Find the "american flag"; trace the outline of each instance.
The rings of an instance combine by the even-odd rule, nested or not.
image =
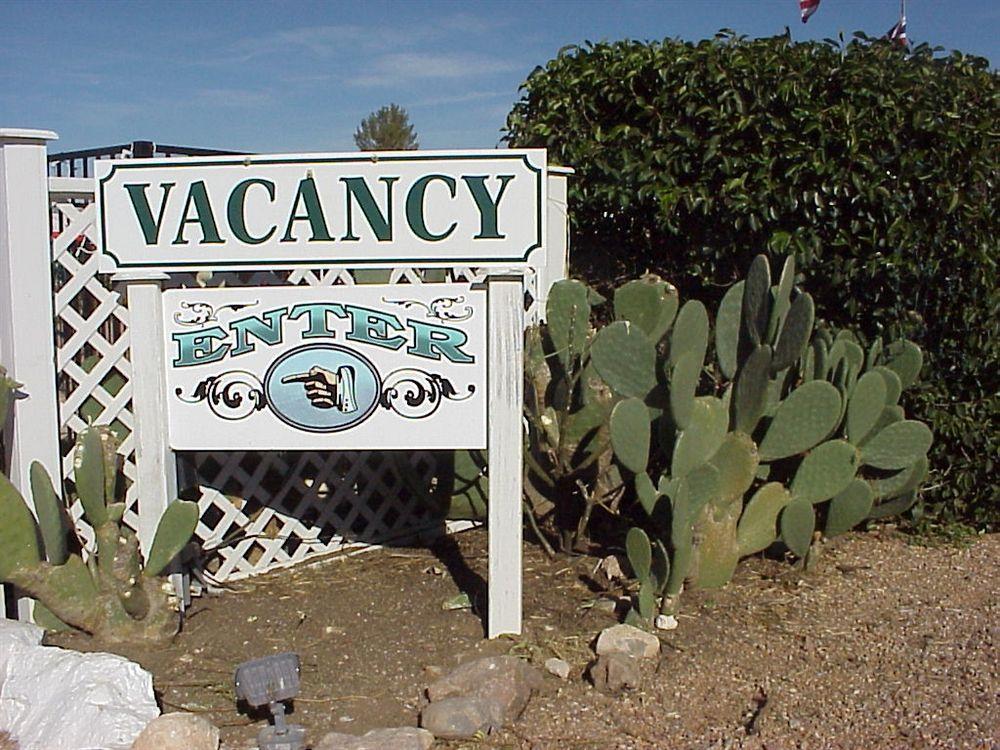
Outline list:
[[[820,0],[799,0],[799,5],[802,23],[806,23],[810,17],[812,15],[817,11],[820,4]]]
[[[887,33],[885,38],[890,41],[895,42],[903,46],[908,46],[908,42],[906,28],[906,17],[904,13],[900,18],[900,19]]]

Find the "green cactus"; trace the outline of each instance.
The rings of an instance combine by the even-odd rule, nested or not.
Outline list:
[[[810,380],[791,392],[778,408],[768,427],[760,446],[761,460],[770,461],[788,457],[810,450],[831,434],[840,419],[841,407],[841,397],[836,388],[824,380]]]
[[[898,376],[903,389],[907,388],[915,382],[922,367],[923,359],[922,351],[913,343],[905,339],[894,342],[887,347],[882,354],[886,366]]]
[[[702,464],[716,452],[727,434],[728,416],[724,401],[713,397],[703,396],[695,399],[688,428],[678,433],[673,450],[671,464],[671,477],[683,477],[696,467]]]
[[[597,372],[613,391],[627,397],[644,398],[656,384],[656,351],[654,345],[640,328],[626,321],[617,321],[601,329],[594,338],[591,348],[591,359]]]
[[[799,558],[805,558],[811,545],[815,526],[815,511],[811,502],[801,498],[795,498],[782,510],[780,519],[781,539],[789,549]]]
[[[792,366],[802,355],[809,342],[812,333],[815,313],[812,297],[805,292],[796,296],[783,319],[783,324],[775,344],[772,364],[772,374],[776,374],[780,371]]]
[[[731,405],[733,429],[749,435],[753,433],[760,419],[764,415],[768,400],[769,375],[771,370],[772,354],[770,345],[759,345],[754,348],[741,368],[737,377]]]
[[[795,270],[795,261],[793,255],[788,255],[785,260],[778,285],[772,288],[772,294],[773,302],[768,327],[768,339],[774,341],[784,326],[791,307],[791,294],[794,286]]]
[[[628,282],[614,292],[614,309],[615,319],[628,321],[637,326],[654,342],[659,341],[670,329],[678,310],[679,300],[677,289],[654,274],[648,274],[638,279]]]
[[[670,363],[675,366],[683,356],[692,352],[696,354],[697,361],[704,362],[709,339],[709,323],[707,311],[702,303],[694,299],[685,303],[681,308],[671,334],[670,347]]]
[[[747,504],[739,521],[737,532],[737,538],[740,557],[747,556],[763,550],[775,542],[778,537],[777,524],[779,514],[792,501],[792,496],[781,482],[770,482],[761,486]]]
[[[590,306],[587,286],[578,280],[566,279],[555,283],[550,290],[546,305],[547,329],[553,343],[557,357],[562,363],[565,370],[570,370],[572,362],[584,353],[589,333]]]
[[[738,365],[738,353],[741,318],[741,310],[744,282],[740,281],[733,285],[724,295],[717,311],[715,325],[715,340],[716,354],[721,372],[727,378],[731,380],[735,377]]]
[[[65,541],[73,533],[48,475],[37,462],[30,467],[32,490],[39,519],[37,525],[24,500],[8,480],[0,475],[0,546],[5,552],[0,558],[0,580],[10,582],[38,601],[40,621],[52,627],[64,624],[98,635],[109,641],[161,641],[174,636],[179,626],[179,616],[171,607],[159,581],[154,579],[189,541],[199,517],[196,503],[177,501],[170,505],[161,520],[144,569],[136,535],[121,523],[125,504],[114,502],[117,473],[117,443],[109,428],[90,427],[80,435],[75,460],[75,485],[87,519],[94,527],[97,548],[87,564]]]
[[[870,483],[864,480],[856,478],[843,490],[831,500],[826,519],[824,533],[826,537],[831,538],[848,531],[867,518],[872,508],[875,496]]]
[[[14,392],[22,385],[8,377],[6,369],[0,365],[0,431],[6,425],[6,421],[9,414],[11,404],[13,399]]]
[[[624,466],[637,475],[646,471],[651,439],[649,413],[647,408],[642,401],[636,398],[630,398],[617,403],[611,415],[610,436],[615,455]]]
[[[927,454],[933,439],[930,429],[923,423],[911,420],[902,420],[890,424],[881,430],[861,447],[861,458],[866,465],[880,469],[891,470],[905,469]]]
[[[698,355],[698,351],[688,351],[679,358],[673,366],[670,379],[669,403],[674,426],[678,429],[683,430],[689,428],[694,407],[697,389],[703,366],[703,361]]]
[[[794,498],[816,504],[832,498],[846,488],[854,478],[860,461],[857,449],[848,442],[841,440],[832,440],[821,444],[805,456],[798,468],[790,486],[790,490]]]
[[[849,399],[847,411],[847,437],[854,445],[860,445],[862,440],[871,432],[879,418],[886,403],[886,397],[887,391],[884,378],[878,373],[872,372],[866,372],[858,381]]]

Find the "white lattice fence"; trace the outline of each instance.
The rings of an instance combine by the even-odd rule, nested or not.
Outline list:
[[[249,453],[245,452],[180,454],[180,487],[197,497],[202,515],[195,535],[208,553],[203,561],[205,569],[217,581],[240,578],[352,546],[382,542],[441,523],[440,512],[427,503],[427,491],[439,471],[440,454],[417,452],[402,454],[366,451],[358,452]],[[97,269],[97,257],[93,253],[94,210],[87,198],[59,199],[53,203],[53,283],[63,478],[71,488],[74,437],[89,422],[115,425],[121,436],[127,489],[125,523],[137,529],[140,498],[136,494],[129,352],[129,316],[123,295]],[[302,284],[324,286],[357,283],[362,274],[348,270],[307,269],[291,271],[217,274],[209,279],[177,273],[168,286]],[[397,268],[390,271],[390,283],[417,284],[433,281],[473,281],[483,277],[477,268],[436,269]],[[533,274],[527,279],[526,309],[528,321],[537,319],[538,297]],[[77,502],[70,510],[87,545],[92,542],[92,531],[81,521],[82,509]]]

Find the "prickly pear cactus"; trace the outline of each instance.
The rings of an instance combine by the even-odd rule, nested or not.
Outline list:
[[[79,549],[79,543],[66,544],[74,530],[47,473],[37,462],[31,466],[31,486],[38,522],[28,509],[24,500],[6,478],[0,476],[0,560],[0,580],[11,582],[39,601],[43,624],[70,626],[96,635],[108,641],[161,641],[174,636],[179,626],[179,615],[172,607],[157,577],[188,542],[198,520],[197,504],[175,500],[163,515],[144,565],[135,534],[121,523],[125,505],[116,501],[115,491],[118,477],[117,443],[109,428],[91,427],[81,433],[74,462],[76,488],[87,520],[94,528],[97,546],[88,564],[70,547]]]

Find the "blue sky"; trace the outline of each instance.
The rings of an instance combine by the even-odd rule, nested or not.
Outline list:
[[[725,26],[748,36],[772,36],[789,26],[795,39],[824,38],[859,30],[880,36],[898,20],[899,0],[825,0],[807,25],[799,23],[796,0],[565,0],[546,2],[371,0],[364,2],[187,2],[66,2],[0,0],[0,127],[51,128],[61,135],[53,150],[87,148],[147,138],[161,143],[264,152],[355,150],[352,134],[362,117],[391,101],[408,109],[423,148],[495,148],[520,84],[534,67],[551,59],[562,46],[588,40],[706,38]],[[910,39],[986,56],[996,66],[1000,44],[1000,5],[994,0],[907,0]]]

